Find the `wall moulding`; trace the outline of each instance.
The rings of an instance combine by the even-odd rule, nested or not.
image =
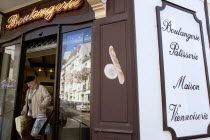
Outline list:
[[[0,31],[1,33],[1,28],[2,22],[3,14],[0,13]]]
[[[106,4],[107,0],[87,0],[90,5],[92,8],[95,14],[95,18],[97,19],[106,17]]]

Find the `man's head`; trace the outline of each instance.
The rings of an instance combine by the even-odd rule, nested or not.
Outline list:
[[[27,76],[25,81],[23,82],[26,83],[29,88],[34,88],[36,85],[36,80],[34,76]]]

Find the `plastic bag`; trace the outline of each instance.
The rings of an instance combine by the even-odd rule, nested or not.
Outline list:
[[[26,125],[27,121],[27,118],[24,116],[19,116],[15,118],[16,129],[22,140],[24,133],[24,132],[26,128],[27,124]]]
[[[46,121],[47,121],[47,118],[45,114],[39,114],[38,116],[37,114],[36,120],[33,126],[31,133],[31,135],[35,137],[36,136],[40,136],[38,135]],[[50,134],[50,124],[47,124],[46,128],[45,129],[45,134]]]

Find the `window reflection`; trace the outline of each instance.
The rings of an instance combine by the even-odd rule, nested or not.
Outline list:
[[[16,94],[17,83],[19,67],[20,54],[21,48],[20,50],[20,45],[13,45],[4,48],[4,52],[2,56],[1,72],[0,79],[0,139],[8,140],[11,139],[12,126],[14,122],[13,120],[14,106]]]
[[[17,74],[13,72],[17,72],[17,67],[18,66],[14,65],[15,61],[15,45],[12,46],[6,47],[4,52],[3,59],[4,59],[3,64],[3,68],[1,73],[1,77],[0,88],[14,88],[14,90],[16,86],[16,82]],[[9,68],[6,68],[7,67]]]
[[[63,37],[61,66],[60,87],[60,114],[68,117],[64,126],[63,125],[63,130],[78,128],[79,129],[86,127],[89,127],[90,119],[90,102],[91,68],[91,28],[86,28],[88,29],[84,29],[63,34]],[[76,139],[80,137],[75,135],[79,130],[75,130],[74,134],[71,135],[69,131],[69,137]],[[68,134],[60,134],[65,136]],[[65,121],[60,120],[64,123]]]

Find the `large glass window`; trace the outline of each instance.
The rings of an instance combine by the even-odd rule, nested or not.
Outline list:
[[[90,98],[91,90],[90,92],[91,78],[91,33],[92,31],[90,27],[85,29],[79,30],[63,34],[62,54],[61,63],[60,87],[60,139],[64,140],[65,139],[70,139],[79,140],[83,139],[88,140],[89,136],[90,116]]]
[[[2,58],[0,81],[0,139],[3,140],[10,140],[11,138],[11,134],[13,122],[13,116],[15,104],[15,100],[17,87],[18,73],[19,69],[20,53],[21,52],[20,45],[13,45],[11,46],[5,47]]]

